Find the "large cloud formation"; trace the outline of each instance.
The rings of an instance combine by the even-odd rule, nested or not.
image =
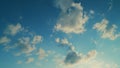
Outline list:
[[[59,19],[58,18],[57,23],[54,28],[55,28],[56,31],[61,31],[65,33],[73,33],[78,34],[79,32],[79,34],[84,32],[86,29],[85,30],[85,25],[88,20],[88,16],[84,13],[83,8],[80,3],[76,3],[72,0],[59,0],[55,2],[57,3],[56,4],[57,8],[61,9],[61,11]]]

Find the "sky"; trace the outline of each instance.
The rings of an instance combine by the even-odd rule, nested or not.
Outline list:
[[[119,15],[120,10],[119,5],[120,7],[120,0],[28,0],[0,0],[0,68],[120,68],[120,59],[119,61],[120,53],[120,22],[120,13]]]

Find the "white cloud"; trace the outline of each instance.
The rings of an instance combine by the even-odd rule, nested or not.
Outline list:
[[[95,58],[96,58],[97,52],[96,50],[92,50],[90,51],[89,51],[87,55],[83,58],[82,58],[80,62],[85,63],[86,63],[91,60]]]
[[[65,38],[61,39],[60,38],[56,38],[55,40],[57,44],[58,43],[63,46],[65,46],[69,48],[69,50],[74,50],[76,48],[72,45],[73,44],[69,42],[68,39]]]
[[[27,59],[26,62],[26,63],[30,63],[34,61],[34,58],[31,57]]]
[[[56,38],[55,40],[58,44],[60,42],[60,38]]]
[[[117,64],[110,62],[109,62],[102,60],[97,59],[96,54],[97,56],[97,51],[96,50],[92,50],[87,53],[89,54],[83,55],[78,54],[80,53],[72,52],[67,54],[65,58],[66,59],[61,59],[61,56],[59,56],[59,57],[55,59],[57,66],[58,64],[60,68],[118,68],[119,67],[118,64]]]
[[[14,56],[20,56],[22,54],[28,55],[26,56],[33,54],[31,53],[37,49],[36,46],[36,45],[42,41],[42,36],[38,35],[36,35],[32,37],[22,37],[17,40],[16,43],[15,42],[13,46],[6,46],[5,49],[8,50],[12,48],[17,49],[18,49],[18,52],[14,54],[16,55]]]
[[[41,48],[40,48],[36,54],[36,55],[40,56],[38,57],[40,60],[46,57],[47,56],[49,55],[45,52],[45,50]]]
[[[93,27],[93,29],[95,29],[101,33],[101,37],[103,38],[107,38],[111,40],[115,40],[116,38],[120,37],[120,33],[118,34],[116,34],[116,30],[117,26],[116,25],[112,25],[112,27],[108,29],[108,25],[109,21],[106,19],[104,19],[100,22],[96,23]]]
[[[60,1],[56,1],[57,5],[57,7],[61,9],[61,13],[59,19],[58,18],[57,23],[54,28],[55,28],[56,31],[61,31],[67,33],[74,33],[78,34],[79,33],[83,33],[86,29],[85,30],[85,25],[88,20],[88,16],[83,12],[83,8],[80,3],[74,3],[73,0],[58,0]]]
[[[11,41],[8,37],[4,36],[5,37],[1,37],[0,40],[0,44],[5,44]]]
[[[17,23],[19,24],[14,25],[12,24],[8,25],[4,33],[10,35],[16,35],[22,28],[21,24]]]
[[[55,59],[56,63],[58,64],[60,68],[74,68],[78,67],[83,68],[89,68],[87,67],[92,68],[93,66],[93,64],[97,64],[95,65],[94,66],[98,66],[97,63],[97,62],[101,63],[99,61],[95,62],[92,62],[95,60],[97,52],[95,51],[97,50],[92,50],[87,53],[89,54],[84,55],[80,53],[78,53],[75,51],[68,52],[68,54],[64,57],[62,56],[64,59],[60,58],[62,57],[60,56],[59,57]],[[97,68],[99,67],[95,67]]]
[[[68,45],[68,46],[73,44],[69,42],[68,39],[64,38],[63,39],[57,38],[55,39],[56,43],[58,43],[62,45]]]
[[[34,36],[32,43],[35,44],[40,43],[42,40],[42,36],[38,35]]]
[[[35,50],[35,45],[33,45],[29,42],[31,42],[29,37],[22,37],[24,38],[20,38],[18,41],[18,43],[16,43],[16,45],[19,49],[20,48],[21,53],[25,53],[28,54]]]

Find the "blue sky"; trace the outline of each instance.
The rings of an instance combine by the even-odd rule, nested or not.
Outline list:
[[[91,1],[85,0],[28,0],[30,1],[24,0],[0,0],[0,54],[0,68],[54,68],[120,68],[120,63],[119,59],[120,53],[120,45],[119,47],[120,41],[120,23],[119,25],[120,16],[119,11],[120,13],[119,5],[120,7],[120,1],[118,0],[89,0]]]

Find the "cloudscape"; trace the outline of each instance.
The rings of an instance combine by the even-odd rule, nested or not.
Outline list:
[[[120,55],[120,16],[119,11],[120,13],[119,5],[120,7],[120,1],[118,0],[10,0],[12,1],[6,0],[0,0],[0,68],[120,68],[120,59],[119,61]]]

